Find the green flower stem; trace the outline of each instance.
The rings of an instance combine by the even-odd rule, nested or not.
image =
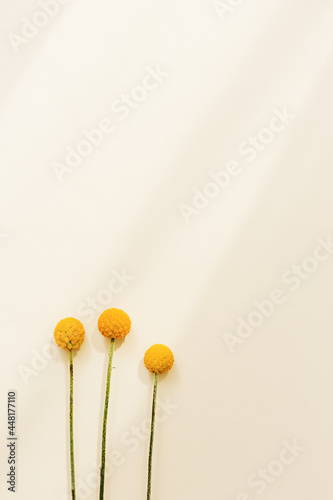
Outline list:
[[[72,500],[75,500],[76,496],[75,491],[75,478],[74,455],[74,444],[73,421],[73,350],[71,349],[69,350],[70,368],[70,448],[71,470],[71,484]]]
[[[151,428],[150,439],[149,452],[148,469],[148,473],[147,496],[147,500],[150,500],[151,494],[151,486],[152,464],[152,457],[153,449],[154,431],[155,423],[156,405],[157,389],[158,379],[158,375],[159,374],[155,373],[154,381],[153,398],[152,407]]]
[[[109,360],[107,376],[106,393],[105,397],[104,416],[103,423],[102,446],[101,466],[100,471],[100,497],[99,495],[100,500],[104,500],[104,492],[105,470],[105,466],[106,444],[106,440],[107,422],[109,401],[110,387],[111,376],[113,355],[114,349],[114,338],[112,338],[111,343],[109,356]]]

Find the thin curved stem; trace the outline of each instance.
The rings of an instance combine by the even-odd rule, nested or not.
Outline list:
[[[71,484],[72,500],[75,500],[76,496],[75,489],[75,477],[74,454],[74,443],[73,420],[73,380],[74,376],[73,371],[73,350],[71,349],[69,350],[70,368],[70,416],[69,414],[70,422],[70,448],[71,470]]]
[[[99,495],[100,500],[104,500],[104,493],[105,471],[105,466],[106,444],[106,440],[107,422],[109,401],[110,387],[111,376],[113,355],[114,349],[114,338],[112,338],[111,343],[109,356],[109,360],[107,376],[106,390],[104,412],[103,426],[102,443],[102,454],[101,458],[100,479],[100,497]]]
[[[156,404],[157,390],[158,378],[158,374],[155,373],[154,381],[153,398],[152,407],[151,428],[150,439],[149,452],[148,469],[148,473],[147,496],[147,500],[150,500],[151,494],[151,487],[152,465],[152,457],[153,449],[154,431],[155,424]]]

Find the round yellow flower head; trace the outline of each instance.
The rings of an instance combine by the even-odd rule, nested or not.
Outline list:
[[[100,316],[98,320],[98,328],[101,334],[106,337],[116,339],[120,338],[124,338],[130,331],[131,327],[131,321],[127,313],[120,309],[115,308],[111,308],[104,311]]]
[[[83,324],[75,318],[71,317],[62,320],[58,323],[54,331],[54,335],[55,341],[59,347],[63,349],[68,350],[79,348],[83,342],[85,337],[85,332]]]
[[[174,356],[171,350],[166,346],[162,344],[155,344],[148,349],[145,354],[144,359],[144,363],[147,369],[152,373],[161,374],[165,373],[171,369],[174,363]]]

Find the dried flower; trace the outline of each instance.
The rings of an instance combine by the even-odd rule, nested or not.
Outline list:
[[[155,344],[148,349],[145,354],[144,359],[144,363],[147,369],[152,373],[161,374],[165,373],[171,369],[174,363],[174,357],[172,351],[166,346],[162,344]]]
[[[101,334],[106,337],[116,339],[125,337],[129,332],[131,328],[131,321],[127,313],[120,309],[112,308],[104,311],[100,316],[98,322],[98,327]]]

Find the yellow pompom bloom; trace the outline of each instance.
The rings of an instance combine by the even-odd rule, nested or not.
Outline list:
[[[125,337],[130,331],[131,327],[131,321],[127,313],[120,309],[115,308],[111,308],[104,311],[100,316],[98,320],[98,328],[101,334],[106,337],[116,339]]]
[[[155,344],[148,349],[145,354],[144,359],[144,363],[147,369],[152,373],[161,374],[165,373],[171,369],[174,363],[174,356],[171,350],[166,346],[162,344]]]
[[[68,350],[79,348],[83,342],[85,337],[85,332],[83,324],[75,318],[71,317],[62,320],[58,323],[54,331],[54,335],[55,341],[59,347],[63,349]]]

